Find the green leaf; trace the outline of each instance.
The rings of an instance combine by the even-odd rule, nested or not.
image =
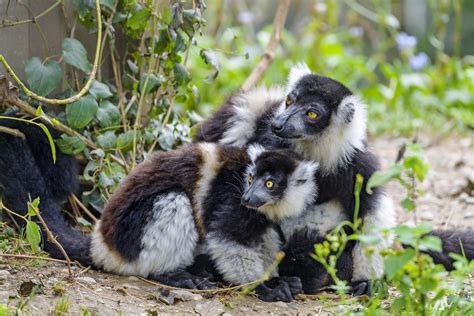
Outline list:
[[[75,136],[70,136],[63,134],[60,139],[56,139],[55,142],[63,153],[69,155],[74,155],[82,152],[86,147],[87,146],[83,143],[81,139]]]
[[[408,249],[407,249],[402,253],[398,255],[391,255],[386,257],[384,261],[385,272],[387,276],[388,280],[392,280],[396,273],[402,269],[415,255],[415,250],[410,248]]]
[[[442,242],[440,238],[436,236],[424,236],[420,241],[420,250],[425,251],[430,250],[440,252],[442,251]]]
[[[110,102],[106,100],[100,102],[98,110],[96,114],[96,118],[97,118],[102,128],[107,128],[120,125],[121,121],[121,115],[119,109],[115,105]]]
[[[97,99],[103,99],[111,97],[113,95],[107,85],[96,80],[94,80],[89,91],[89,93],[95,97]]]
[[[161,86],[161,84],[165,82],[166,80],[163,76],[159,75],[157,76],[153,74],[149,74],[148,77],[148,81],[146,81],[147,75],[148,74],[142,74],[140,78],[140,89],[141,93],[146,94],[150,93],[153,90]],[[146,82],[146,86],[145,88],[145,84]]]
[[[112,131],[108,131],[98,136],[98,142],[102,149],[103,148],[105,150],[110,150],[115,149],[117,142],[117,138],[114,132]]]
[[[66,112],[67,120],[70,126],[77,129],[85,127],[88,123],[92,121],[98,109],[98,104],[94,97],[90,95],[88,95],[81,98],[77,101],[71,104],[66,107]]]
[[[37,198],[33,200],[34,201],[28,203],[27,208],[28,206],[28,216],[36,216],[39,211],[40,198],[38,196]]]
[[[127,61],[127,65],[128,65],[133,74],[137,74],[139,70],[138,66],[132,61],[129,58]]]
[[[365,244],[374,246],[380,243],[380,238],[375,235],[368,235],[358,234],[356,238],[364,244]]]
[[[134,30],[138,30],[143,28],[145,26],[149,19],[151,14],[149,9],[148,8],[144,8],[140,10],[132,13],[131,17],[127,20],[127,25],[130,29]]]
[[[50,147],[51,152],[53,161],[54,164],[56,161],[56,149],[54,141],[47,127],[42,123],[38,123],[37,126],[39,126],[47,136]]]
[[[174,66],[173,71],[174,69],[174,75],[176,80],[179,85],[184,85],[188,83],[191,79],[189,72],[186,69],[183,64],[177,63]]]
[[[100,4],[112,10],[114,7],[115,0],[100,0]]]
[[[117,139],[117,148],[121,150],[125,153],[126,152],[132,149],[133,143],[133,131],[129,131],[125,133],[119,135]]]
[[[92,223],[91,223],[82,217],[78,217],[77,219],[76,217],[77,222],[82,225],[86,227],[92,227]]]
[[[172,17],[169,8],[165,7],[162,14],[162,21],[163,23],[169,25],[172,21]]]
[[[384,185],[386,184],[393,179],[398,178],[401,174],[403,167],[401,164],[395,164],[386,170],[380,171],[375,172],[370,178],[367,183],[366,189],[367,193],[371,194],[373,193],[372,188]]]
[[[32,221],[27,221],[25,230],[27,243],[28,242],[29,243],[34,253],[38,253],[40,252],[40,248],[39,246],[41,241],[41,237],[40,230],[38,224]]]
[[[415,205],[414,205],[413,201],[409,200],[411,199],[409,198],[408,197],[403,200],[402,199],[401,206],[404,208],[408,211],[413,211],[415,209]]]
[[[65,38],[62,43],[62,50],[64,61],[68,64],[73,66],[81,70],[86,73],[88,73],[93,69],[87,58],[87,52],[82,43],[75,39],[71,38]]]
[[[201,58],[203,59],[205,63],[212,66],[213,70],[206,78],[206,82],[210,83],[216,79],[218,75],[220,70],[220,66],[219,61],[216,54],[211,50],[209,49],[202,49],[200,53]]]
[[[42,96],[45,96],[52,92],[57,86],[61,80],[62,72],[61,68],[58,62],[51,60],[43,64],[39,58],[34,57],[27,61],[25,69],[26,79],[32,91],[33,91]]]

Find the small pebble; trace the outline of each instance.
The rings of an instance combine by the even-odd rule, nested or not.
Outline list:
[[[76,279],[79,281],[81,281],[88,284],[96,284],[97,282],[96,280],[91,277],[87,277],[87,276],[85,277],[77,277]]]
[[[8,279],[11,275],[11,273],[9,271],[5,270],[0,270],[0,280],[4,280]]]

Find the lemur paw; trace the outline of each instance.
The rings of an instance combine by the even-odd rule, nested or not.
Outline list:
[[[153,277],[156,280],[170,286],[181,288],[206,290],[216,288],[216,284],[203,277],[194,275],[190,273],[186,272],[174,272],[176,273],[165,275],[161,275]]]
[[[257,296],[264,301],[277,301],[290,302],[293,300],[293,296],[302,292],[302,287],[301,280],[297,277],[275,277],[259,285],[256,289]]]
[[[371,285],[369,280],[357,280],[359,281],[354,281],[350,283],[351,288],[351,292],[353,296],[360,296],[365,295],[370,296],[371,294]]]

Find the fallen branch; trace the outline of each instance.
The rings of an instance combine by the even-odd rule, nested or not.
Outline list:
[[[67,264],[68,271],[69,277],[72,277],[71,265],[71,261],[67,253],[62,246],[57,240],[50,230],[49,228],[42,217],[38,209],[35,215],[40,221],[47,235],[48,240],[57,246],[66,260]]]
[[[12,129],[7,127],[1,126],[0,127],[0,133],[4,133],[9,134],[13,136],[21,138],[23,140],[25,140],[26,137],[25,136],[22,132],[16,129]]]
[[[279,6],[278,6],[273,23],[273,28],[270,40],[264,52],[260,61],[245,82],[242,87],[243,90],[247,90],[254,86],[261,78],[272,62],[274,58],[276,49],[277,49],[281,38],[281,34],[282,30],[283,30],[291,0],[280,0]]]
[[[67,261],[65,260],[58,259],[47,257],[43,257],[31,255],[16,254],[0,253],[0,257],[6,257],[22,259],[35,259],[47,261],[60,263],[67,264]],[[71,262],[72,264],[80,266],[81,265],[75,262]]]
[[[74,201],[94,222],[96,222],[98,221],[97,217],[94,216],[80,200],[75,196],[77,195],[72,194],[71,197],[72,201]]]

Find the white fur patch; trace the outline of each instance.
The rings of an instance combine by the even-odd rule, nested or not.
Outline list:
[[[221,273],[225,280],[234,284],[241,284],[251,282],[261,278],[275,257],[273,251],[279,245],[279,241],[275,239],[275,247],[271,243],[271,239],[277,237],[276,234],[270,234],[264,238],[264,242],[256,245],[249,246],[243,245],[237,242],[223,238],[216,233],[209,233],[206,239],[207,241],[208,253],[215,262],[217,270]]]
[[[363,150],[366,137],[366,124],[367,120],[366,105],[354,94],[343,99],[338,109],[338,113],[332,116],[330,124],[322,134],[306,139],[298,139],[293,142],[293,147],[295,151],[303,155],[306,159],[310,159],[318,161],[321,169],[325,174],[329,174],[335,171],[342,165],[348,163],[356,149]],[[341,113],[345,113],[345,106],[350,106],[354,108],[354,112],[352,120],[348,123],[344,121]]]
[[[144,228],[142,240],[142,250],[135,261],[130,262],[123,259],[106,245],[99,229],[100,225],[99,221],[92,235],[91,253],[94,263],[106,271],[127,275],[137,275],[146,277],[152,274],[160,274],[165,273],[188,266],[193,262],[199,237],[194,221],[190,201],[184,193],[178,193],[174,192],[157,196],[153,205],[153,214]]]
[[[295,87],[298,81],[304,76],[312,74],[312,73],[308,66],[304,62],[300,62],[298,63],[292,67],[289,73],[287,81],[287,92],[288,92],[292,91]]]
[[[225,131],[219,143],[240,147],[245,146],[250,138],[254,135],[256,128],[256,124],[259,118],[275,103],[285,98],[286,94],[283,88],[275,86],[276,87],[267,88],[262,86],[236,95],[234,100],[235,104],[234,109],[235,113],[232,119],[230,128]]]
[[[320,236],[324,236],[342,222],[347,219],[347,215],[345,213],[341,204],[336,200],[332,200],[325,203],[313,205],[307,208],[302,215],[297,217],[288,219],[283,222],[281,226],[286,239],[290,239],[293,234],[297,232],[309,230],[318,232]]]
[[[374,279],[379,278],[383,275],[384,267],[383,258],[380,253],[381,251],[390,247],[393,241],[393,237],[385,238],[379,233],[375,232],[374,230],[389,228],[394,227],[396,223],[395,214],[392,200],[384,194],[381,194],[378,202],[378,207],[366,216],[363,226],[363,230],[364,234],[374,234],[381,240],[374,248],[374,252],[368,255],[364,246],[359,242],[356,244],[353,250],[353,281]]]
[[[314,179],[314,175],[317,169],[318,164],[312,161],[302,161],[297,167],[288,180],[288,185],[282,199],[276,203],[265,205],[259,208],[258,211],[264,214],[270,219],[276,221],[280,221],[290,217],[298,216],[305,210],[307,206],[317,198],[317,187]]]
[[[256,160],[264,151],[265,153],[265,149],[262,145],[258,144],[252,144],[248,147],[247,151],[247,155],[248,154],[253,164]]]
[[[200,178],[196,185],[196,190],[194,193],[194,199],[198,218],[203,218],[204,211],[202,206],[204,201],[207,197],[209,191],[211,187],[212,182],[215,178],[219,169],[221,166],[221,160],[220,162],[217,150],[217,145],[213,143],[198,143],[203,159],[203,163],[200,167]]]

